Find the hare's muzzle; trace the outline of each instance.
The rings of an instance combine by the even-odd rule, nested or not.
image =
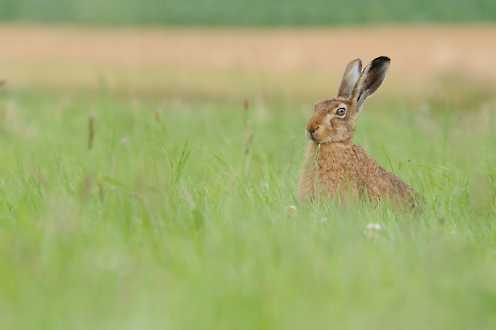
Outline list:
[[[315,142],[317,142],[317,137],[316,132],[318,129],[318,127],[308,127],[307,130],[307,134],[308,138],[314,141]]]

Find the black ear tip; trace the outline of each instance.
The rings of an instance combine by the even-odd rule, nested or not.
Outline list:
[[[372,62],[373,65],[381,65],[388,64],[392,61],[391,60],[389,57],[385,56],[382,56],[375,58]]]

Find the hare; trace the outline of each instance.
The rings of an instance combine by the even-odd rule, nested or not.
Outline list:
[[[339,197],[366,198],[373,201],[379,201],[385,199],[414,207],[416,194],[413,189],[399,178],[378,165],[361,147],[352,143],[357,119],[362,110],[366,98],[377,90],[384,80],[390,61],[389,57],[382,56],[374,59],[362,72],[362,63],[360,59],[353,60],[346,67],[337,97],[317,103],[312,117],[309,121],[306,128],[308,136],[311,140],[308,145],[304,165],[299,184],[299,197],[302,201],[322,195],[333,198]]]

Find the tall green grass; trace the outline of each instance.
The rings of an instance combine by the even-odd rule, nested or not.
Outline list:
[[[476,108],[444,108],[442,103],[413,106],[378,98],[362,114],[356,140],[383,164],[414,186],[425,198],[423,213],[417,216],[398,213],[385,205],[354,204],[342,209],[329,202],[301,205],[295,201],[295,189],[305,143],[303,128],[311,107],[304,105],[284,106],[255,102],[246,111],[241,102],[158,100],[42,96],[4,92],[0,99],[0,329],[242,329],[493,329],[496,324],[495,249],[496,136],[494,104],[487,103]],[[88,117],[95,116],[93,148],[88,148]],[[372,238],[365,232],[369,223],[379,223],[385,228]],[[296,204],[296,213],[287,209]]]
[[[0,0],[0,19],[10,21],[61,22],[109,24],[119,24],[188,25],[221,25],[248,26],[267,25],[271,26],[288,25],[331,25],[398,22],[449,22],[453,23],[468,22],[493,22],[496,18],[496,3],[491,0],[458,1],[442,0],[425,1],[421,0],[399,0],[395,1],[377,0],[350,0],[345,3],[334,0],[324,0],[290,1],[274,0],[270,1],[260,0],[245,1],[241,0],[195,0],[191,1],[169,0],[145,0],[141,1],[131,0],[60,0],[56,1],[42,0]]]

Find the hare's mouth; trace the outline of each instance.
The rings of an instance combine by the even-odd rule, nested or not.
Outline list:
[[[324,144],[337,143],[346,143],[350,141],[351,137],[347,135],[346,136],[336,135],[332,135],[319,136],[318,134],[307,132],[306,134],[309,140],[310,140],[314,143],[320,145]]]
[[[308,139],[317,144],[323,143],[322,139],[319,137],[317,132],[312,132],[306,131],[306,135]]]
[[[316,144],[324,144],[332,142],[333,139],[330,137],[323,138],[317,137],[316,136],[311,134],[312,133],[307,133],[307,136],[309,139],[310,140]]]

